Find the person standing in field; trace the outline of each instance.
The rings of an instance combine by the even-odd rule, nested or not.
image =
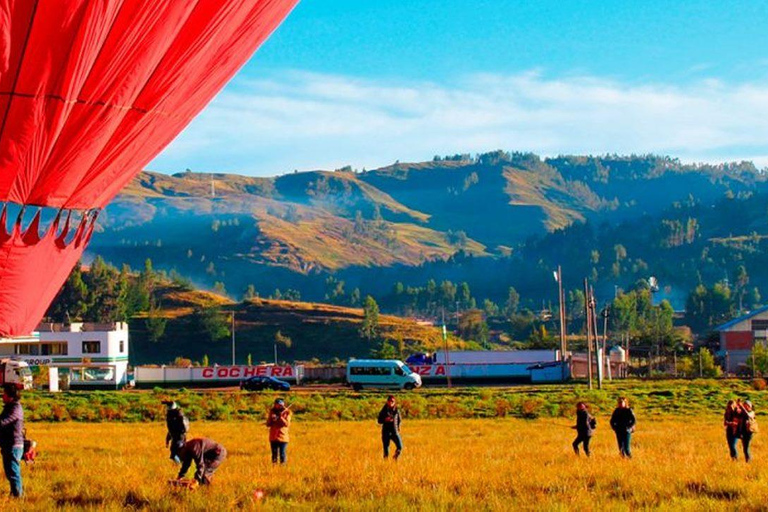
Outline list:
[[[740,418],[741,408],[740,403],[734,400],[729,400],[726,406],[724,417],[724,426],[726,434],[726,438],[729,450],[730,456],[732,460],[738,460],[738,455],[737,446],[740,435]]]
[[[400,432],[401,420],[401,416],[396,404],[395,396],[389,395],[378,416],[378,423],[383,427],[381,432],[383,447],[383,457],[388,459],[390,443],[393,442],[396,448],[394,459],[397,460],[401,453],[403,446]]]
[[[206,485],[210,484],[214,473],[227,457],[227,450],[220,444],[208,438],[198,438],[187,441],[179,452],[179,456],[181,463],[181,467],[176,480],[183,480],[194,461],[196,469],[194,475],[194,480],[201,485]]]
[[[757,422],[754,410],[751,402],[748,400],[741,402],[739,417],[739,435],[741,439],[744,456],[747,463],[749,463],[752,459],[750,450],[750,446],[753,435],[758,432]]]
[[[164,401],[163,404],[167,405],[166,420],[167,429],[166,442],[166,448],[170,447],[170,459],[177,463],[180,463],[179,452],[186,442],[186,436],[189,430],[189,421],[175,401]]]
[[[590,441],[596,427],[596,420],[588,411],[586,402],[579,402],[576,407],[576,424],[573,428],[577,430],[577,436],[572,444],[575,454],[579,456],[579,445],[582,444],[585,453],[588,458],[591,454],[590,449]]]
[[[13,497],[21,497],[23,493],[23,485],[21,473],[21,461],[24,450],[24,416],[22,407],[20,403],[21,391],[15,384],[4,384],[2,399],[4,404],[0,417],[0,454],[2,458],[4,473],[10,484],[10,492]]]
[[[618,399],[617,406],[611,417],[610,424],[616,435],[619,451],[622,458],[631,458],[631,436],[634,431],[636,423],[636,418],[625,396]]]
[[[269,411],[266,424],[269,429],[269,439],[273,464],[277,464],[279,458],[280,464],[285,464],[287,459],[287,445],[289,441],[289,432],[292,416],[290,409],[286,407],[283,399],[276,399],[273,406]]]

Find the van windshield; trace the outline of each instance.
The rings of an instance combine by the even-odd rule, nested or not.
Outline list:
[[[402,371],[404,375],[408,375],[412,373],[412,372],[408,367],[407,365],[401,365],[400,368]]]

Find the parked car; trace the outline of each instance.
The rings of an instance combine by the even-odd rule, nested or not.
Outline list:
[[[434,360],[432,356],[428,354],[424,353],[417,353],[408,357],[405,362],[408,365],[412,365],[416,366],[427,365],[433,364]]]
[[[250,391],[259,391],[269,389],[279,391],[289,391],[291,387],[288,382],[273,377],[265,376],[255,376],[240,382],[240,389]]]
[[[411,371],[403,362],[396,360],[349,360],[347,367],[347,382],[354,390],[358,391],[364,388],[392,388],[410,390],[422,386],[421,376]]]

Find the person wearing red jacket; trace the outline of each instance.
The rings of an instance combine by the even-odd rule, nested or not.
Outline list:
[[[285,464],[287,460],[287,445],[289,441],[289,432],[292,416],[290,409],[286,407],[283,399],[276,399],[273,406],[270,410],[267,417],[266,426],[269,427],[269,439],[272,457],[272,463],[276,464],[279,460],[280,464]]]

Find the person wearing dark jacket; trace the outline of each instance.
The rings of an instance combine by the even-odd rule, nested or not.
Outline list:
[[[733,400],[729,400],[726,406],[724,417],[724,426],[726,434],[726,438],[730,454],[731,460],[737,460],[738,456],[737,445],[739,437],[739,425],[740,427],[739,417],[741,410],[740,403]]]
[[[624,458],[631,458],[631,435],[634,430],[636,422],[636,418],[625,397],[619,398],[617,406],[611,417],[610,424],[616,435],[620,455]]]
[[[175,401],[166,401],[162,402],[167,406],[166,418],[167,432],[165,444],[167,448],[170,447],[170,459],[177,463],[180,463],[179,452],[186,442],[186,436],[189,429],[189,422]]]
[[[592,435],[596,426],[596,421],[594,417],[589,414],[586,403],[580,401],[577,405],[577,412],[576,424],[574,428],[577,432],[577,438],[572,442],[573,449],[576,455],[579,455],[579,445],[582,444],[585,454],[589,457],[591,453],[589,447]]]
[[[395,397],[390,395],[381,410],[378,416],[378,422],[382,427],[381,434],[382,438],[384,458],[388,458],[389,452],[390,442],[393,442],[396,448],[394,459],[397,460],[401,453],[403,447],[400,432],[401,416],[397,407]]]
[[[227,457],[227,450],[220,444],[208,438],[196,438],[188,441],[181,449],[179,455],[181,462],[181,468],[178,474],[178,479],[183,479],[194,461],[196,469],[194,474],[194,478],[197,483],[203,485],[210,484],[213,474]]]
[[[11,495],[15,497],[21,497],[23,493],[23,485],[21,473],[21,461],[24,449],[24,414],[20,402],[21,390],[13,384],[4,384],[2,400],[4,405],[0,417],[0,454],[2,458],[4,473],[10,484]]]

